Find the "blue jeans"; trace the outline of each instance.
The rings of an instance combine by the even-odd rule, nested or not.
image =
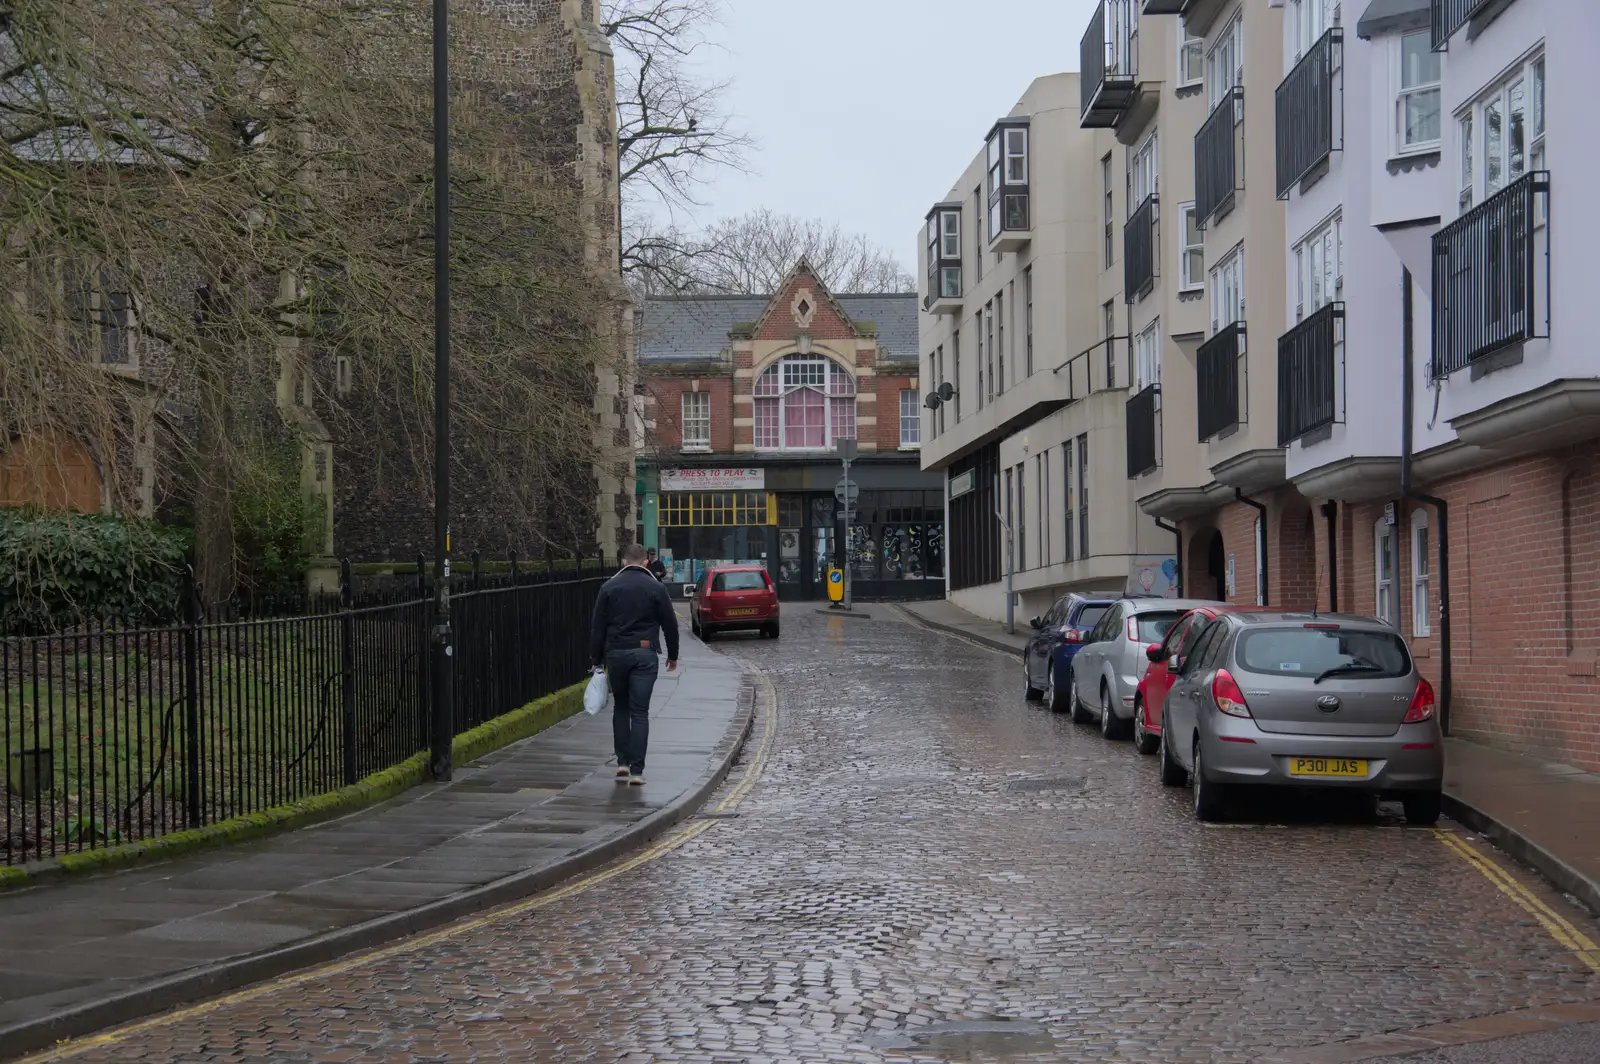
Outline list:
[[[610,650],[605,657],[609,684],[614,696],[613,728],[615,753],[618,766],[628,767],[634,775],[643,774],[649,735],[649,703],[659,672],[659,659],[654,651],[646,648]]]

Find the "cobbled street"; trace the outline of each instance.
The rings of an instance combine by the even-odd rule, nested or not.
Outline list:
[[[791,605],[780,642],[733,638],[712,645],[770,676],[778,693],[778,723],[760,775],[731,818],[693,821],[688,842],[577,893],[307,981],[289,981],[72,1054],[79,1061],[395,1062],[762,1061],[1241,1061],[1347,1039],[1600,996],[1600,977],[1430,830],[1405,827],[1397,811],[1303,807],[1287,799],[1241,806],[1233,823],[1203,828],[1191,817],[1188,792],[1159,787],[1155,761],[1023,700],[1017,660],[913,625],[881,606],[870,620],[827,618],[806,603]],[[1597,922],[1521,871],[1538,896],[1595,938]],[[759,756],[767,705],[725,794]]]

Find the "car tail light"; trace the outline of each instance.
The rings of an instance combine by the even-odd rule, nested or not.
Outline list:
[[[1436,701],[1434,691],[1430,683],[1424,678],[1419,678],[1418,684],[1403,722],[1408,724],[1424,722],[1433,718],[1436,710]]]
[[[1127,623],[1127,639],[1131,642],[1139,642],[1138,622],[1136,618],[1130,617]]]
[[[1065,643],[1074,644],[1082,643],[1082,633],[1070,625],[1066,625],[1061,628],[1061,634]]]
[[[1217,672],[1212,685],[1213,698],[1219,710],[1228,715],[1238,717],[1249,717],[1250,713],[1241,690],[1231,674],[1224,668]]]

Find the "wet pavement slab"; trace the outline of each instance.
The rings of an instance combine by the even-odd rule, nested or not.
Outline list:
[[[617,837],[681,798],[727,756],[748,711],[749,684],[738,662],[711,653],[696,643],[686,648],[679,676],[661,675],[652,704],[652,743],[644,787],[615,783],[610,713],[578,716],[457,770],[453,782],[440,786],[424,785],[376,807],[330,823],[253,843],[86,879],[58,881],[0,894],[0,1031],[96,1001],[151,981],[298,942],[417,908],[506,877],[554,864]]]
[[[778,641],[727,637],[713,649],[770,677],[778,708],[761,700],[756,733],[720,794],[664,844],[546,897],[374,955],[261,986],[206,1007],[38,1059],[104,1062],[598,1062],[715,1064],[1113,1062],[1311,1064],[1440,1049],[1436,1064],[1543,1062],[1540,1037],[1575,1052],[1600,1018],[1600,971],[1552,926],[1600,941],[1597,921],[1458,824],[1409,828],[1397,808],[1271,792],[1235,801],[1226,824],[1197,824],[1187,790],[1160,787],[1154,761],[1024,700],[1016,657],[883,615],[866,624],[793,610]],[[1454,839],[1496,865],[1494,876],[1450,845]]]

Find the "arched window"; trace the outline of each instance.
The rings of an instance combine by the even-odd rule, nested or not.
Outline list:
[[[850,370],[821,355],[791,355],[777,361],[766,369],[754,384],[754,444],[758,450],[829,450],[837,439],[856,439],[856,384]]]

